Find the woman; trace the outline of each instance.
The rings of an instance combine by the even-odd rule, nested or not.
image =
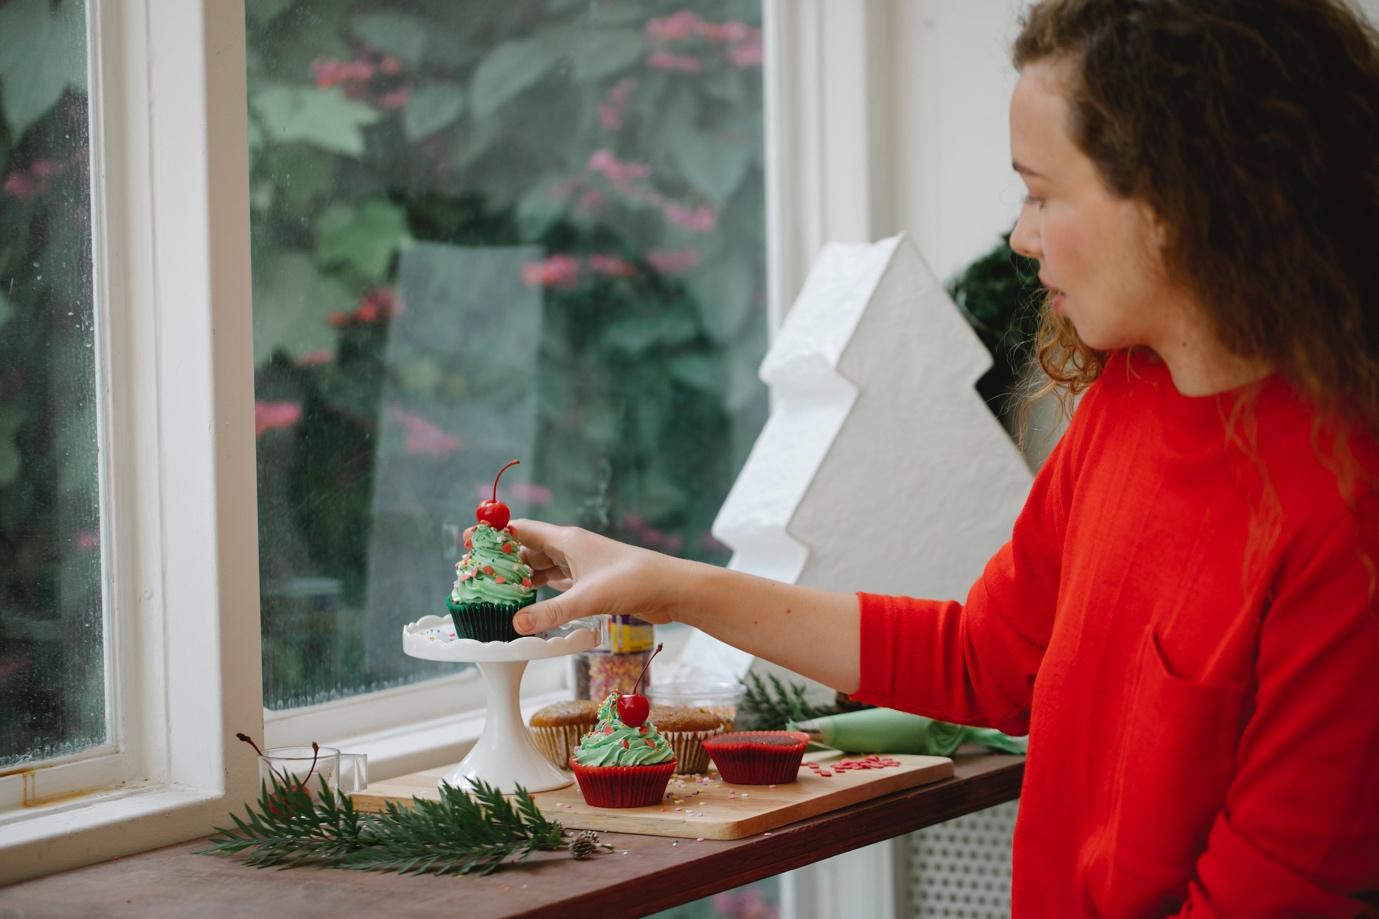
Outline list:
[[[1010,109],[1013,164],[1029,188],[1011,246],[1037,261],[1049,294],[1039,351],[1046,372],[1066,393],[1086,390],[1068,430],[1039,474],[1012,534],[962,604],[803,589],[662,556],[570,528],[516,521],[539,580],[565,592],[516,616],[522,633],[601,611],[680,620],[866,701],[1031,736],[1014,851],[1013,905],[1019,915],[1374,915],[1379,901],[1379,610],[1379,493],[1379,68],[1375,36],[1338,0],[1044,0],[1029,11],[1013,53],[1020,76]]]

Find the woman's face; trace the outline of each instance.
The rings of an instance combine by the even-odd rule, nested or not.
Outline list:
[[[1180,298],[1166,281],[1161,254],[1161,232],[1145,204],[1113,195],[1104,184],[1093,162],[1078,149],[1068,133],[1070,110],[1062,92],[1064,63],[1040,60],[1023,68],[1011,101],[1010,121],[1013,164],[1029,191],[1010,241],[1014,251],[1038,261],[1040,282],[1054,294],[1053,310],[1071,321],[1082,341],[1093,349],[1105,351],[1139,345],[1160,349],[1174,325],[1170,318]]]

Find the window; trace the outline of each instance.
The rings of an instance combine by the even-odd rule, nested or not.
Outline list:
[[[98,450],[97,337],[95,323],[85,12],[81,4],[20,1],[0,7],[0,320],[0,771],[92,753],[109,747],[114,740],[109,712],[107,637],[102,551],[102,492]]]
[[[727,560],[708,528],[766,416],[765,391],[755,373],[766,346],[761,7],[759,0],[549,0],[526,4],[359,4],[333,0],[248,0],[247,15],[264,703],[274,710],[355,697],[456,671],[403,657],[398,634],[401,624],[444,609],[461,533],[499,468],[513,456],[523,461],[503,478],[503,497],[515,514],[570,521],[663,551],[715,562]]]
[[[24,490],[0,493],[0,527],[14,527],[30,496],[48,494],[50,524],[31,525],[18,553],[74,562],[54,575],[25,559],[0,554],[0,653],[6,681],[17,677],[8,662],[45,628],[27,628],[29,619],[85,614],[92,625],[69,630],[66,645],[89,655],[80,669],[47,661],[38,685],[92,698],[50,725],[35,725],[27,708],[47,702],[25,692],[6,697],[0,721],[26,747],[4,752],[19,764],[0,771],[0,883],[196,836],[257,787],[253,759],[228,752],[235,730],[261,730],[254,525],[253,427],[242,21],[213,0],[14,0],[0,5],[0,152],[4,223],[0,247],[37,247],[39,257],[6,264],[0,405],[43,420],[0,438],[0,456],[30,464],[17,478]],[[69,554],[62,541],[70,526],[91,533],[76,542],[85,555]],[[32,585],[17,604],[11,584]],[[10,399],[17,380],[26,384],[22,401]],[[89,194],[66,183],[89,182]]]
[[[289,325],[303,319],[303,304],[334,303],[336,324],[300,325],[303,333],[335,335],[331,361],[318,363],[322,346],[289,351],[275,358],[250,353],[264,341],[262,309],[249,323],[250,202],[256,221],[276,206],[268,195],[303,194],[312,170],[287,171],[265,185],[260,154],[288,145],[281,134],[302,128],[263,118],[256,102],[272,81],[303,81],[315,92],[314,60],[376,54],[348,25],[322,48],[286,41],[292,18],[327,6],[306,1],[248,2],[248,68],[243,51],[247,25],[234,4],[189,0],[6,0],[0,11],[0,112],[10,133],[0,137],[0,180],[21,166],[30,179],[41,153],[16,151],[8,74],[13,55],[38,45],[38,27],[8,28],[18,14],[78,22],[84,11],[90,52],[92,246],[101,256],[91,262],[93,356],[86,372],[107,413],[91,430],[100,447],[87,468],[106,491],[97,493],[105,640],[100,672],[103,735],[91,734],[82,767],[97,760],[119,762],[62,786],[47,780],[68,763],[25,771],[24,784],[38,788],[38,805],[0,814],[0,883],[198,836],[257,787],[253,762],[231,738],[236,730],[256,731],[265,697],[260,678],[261,641],[254,615],[262,566],[254,537],[255,449],[274,434],[301,434],[279,403],[292,399],[264,386],[264,369],[340,366],[350,333],[370,317],[367,297],[393,287],[392,319],[405,316],[407,275],[407,253],[431,245],[446,247],[442,267],[479,249],[535,247],[535,269],[517,268],[521,295],[538,297],[543,319],[567,321],[611,288],[621,304],[647,290],[660,312],[592,316],[601,336],[572,334],[563,346],[580,358],[594,342],[617,359],[607,367],[587,360],[566,377],[578,409],[618,382],[614,373],[639,359],[675,367],[674,402],[656,404],[663,417],[659,428],[646,418],[646,394],[624,399],[628,437],[605,434],[598,444],[616,446],[596,455],[554,452],[585,434],[567,423],[563,442],[546,433],[524,457],[529,485],[547,485],[552,505],[535,488],[508,496],[517,511],[572,517],[650,545],[721,561],[724,553],[702,537],[736,467],[676,468],[698,449],[670,424],[698,407],[714,420],[713,435],[739,463],[765,414],[754,371],[767,334],[760,298],[764,243],[760,226],[761,197],[759,11],[757,3],[612,4],[550,0],[530,28],[566,22],[567,50],[543,77],[501,103],[515,111],[553,86],[565,87],[611,52],[603,32],[641,34],[644,60],[620,65],[670,93],[641,103],[654,108],[686,94],[695,102],[701,145],[730,146],[755,135],[748,164],[697,175],[676,161],[668,120],[636,128],[630,93],[622,130],[604,128],[604,98],[622,78],[585,86],[581,111],[595,113],[587,128],[609,132],[608,142],[585,148],[572,160],[609,203],[600,220],[575,221],[596,198],[570,197],[548,228],[567,227],[570,236],[429,234],[410,222],[389,258],[382,282],[360,282],[332,302],[329,283],[281,287],[290,308],[277,317]],[[277,240],[282,254],[305,253],[311,281],[345,273],[374,237],[353,231],[375,219],[386,228],[388,208],[365,208],[373,196],[395,205],[416,187],[378,184],[342,151],[334,162],[330,188],[309,195],[348,208],[296,223],[300,234]],[[304,584],[274,580],[286,607],[346,611],[349,585]],[[375,107],[377,119],[353,130],[363,155],[400,120],[417,128],[418,110]],[[635,205],[617,197],[619,176],[641,172],[640,163],[656,170],[645,185],[662,198]],[[463,107],[471,106],[479,72],[458,59],[454,73],[431,61],[435,80],[464,82]],[[264,30],[283,30],[278,52],[298,58],[303,69],[279,72],[260,44]],[[0,353],[6,354],[21,299],[6,285],[0,311]],[[408,433],[420,433],[419,443],[443,447],[449,442],[393,416],[395,445],[406,458]],[[326,683],[305,677],[299,696],[284,692],[276,704],[292,705],[336,694]],[[548,218],[521,207],[513,189],[487,180],[480,190],[504,193],[511,221]],[[739,169],[743,173],[719,204],[698,189]],[[389,368],[389,382],[407,395],[428,376]],[[0,661],[12,654],[8,598],[0,608]],[[465,474],[468,491],[459,512],[465,515],[488,469]],[[667,474],[696,490],[687,499],[658,487]],[[21,801],[7,792],[16,774],[0,775],[0,812]],[[445,48],[451,39],[426,18],[427,47]],[[51,55],[19,71],[28,80],[60,62]],[[445,4],[396,5],[390,11],[431,10],[435,17],[450,15]],[[574,149],[574,136],[550,130],[544,144]],[[4,200],[0,249],[12,241],[9,202]],[[406,16],[398,16],[401,39],[370,38],[381,49],[406,40]],[[318,236],[338,229],[329,257],[317,252]],[[441,558],[449,551],[445,526],[417,538],[438,539]],[[286,580],[334,576],[306,565]],[[665,458],[647,449],[658,429],[665,434]],[[532,118],[569,117],[548,101]],[[711,372],[720,375],[717,406],[706,396]],[[426,143],[406,141],[398,154],[423,155]],[[7,363],[0,371],[0,407],[7,404]],[[320,149],[303,139],[287,157]],[[278,93],[289,114],[302,99]],[[13,507],[6,493],[0,507],[6,526]],[[11,560],[0,556],[0,577],[9,577]],[[251,114],[245,134],[246,72]],[[289,270],[302,274],[303,261],[288,259]],[[15,286],[33,280],[21,266]],[[62,105],[81,94],[69,84]],[[563,286],[573,262],[577,284]],[[598,433],[599,418],[578,419]],[[443,562],[441,592],[448,588],[449,571]],[[557,379],[542,376],[540,385],[559,388]],[[423,98],[420,79],[407,98]],[[353,103],[338,82],[328,88]],[[519,149],[505,142],[493,157]],[[522,49],[521,32],[504,33]],[[625,278],[625,261],[642,273]],[[9,455],[0,435],[0,466]],[[543,324],[541,349],[552,345]],[[305,662],[324,656],[318,644]]]

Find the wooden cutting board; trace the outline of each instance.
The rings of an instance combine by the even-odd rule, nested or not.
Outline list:
[[[585,804],[576,783],[559,790],[536,793],[532,797],[545,815],[571,828],[661,836],[728,840],[753,835],[866,800],[953,776],[953,761],[944,757],[893,754],[886,757],[900,765],[881,769],[838,771],[830,767],[845,759],[861,759],[834,754],[821,760],[819,772],[802,765],[798,781],[773,787],[724,784],[713,768],[707,776],[673,776],[669,784],[667,798],[659,805],[629,809],[596,808]],[[407,804],[413,797],[438,799],[437,783],[445,767],[375,783],[353,796],[356,807],[365,811],[381,810],[387,800]]]

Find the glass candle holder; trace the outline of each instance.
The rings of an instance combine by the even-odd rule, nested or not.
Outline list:
[[[727,682],[695,681],[680,681],[647,686],[646,694],[653,705],[664,706],[702,708],[724,719],[726,731],[734,730],[737,707],[746,691],[742,684]]]
[[[368,783],[368,764],[367,755],[362,753],[339,753],[338,790],[346,795],[366,790]]]
[[[339,790],[339,783],[341,752],[335,747],[320,747],[315,750],[310,746],[283,746],[266,749],[259,757],[259,775],[261,784],[270,790],[275,782],[290,789],[302,788],[314,798],[319,794],[321,780],[325,781],[327,787],[333,791]]]

